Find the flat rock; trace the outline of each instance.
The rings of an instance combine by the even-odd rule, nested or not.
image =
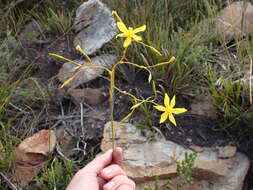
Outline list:
[[[32,136],[33,137],[29,137],[22,142],[17,148],[18,153],[19,152],[22,152],[26,154],[41,154],[45,156],[46,156],[54,150],[56,141],[56,137],[54,131],[50,130],[42,130],[40,131]]]
[[[32,136],[27,138],[16,148],[15,155],[15,163],[13,171],[13,183],[19,187],[21,187],[25,186],[30,183],[34,176],[36,176],[39,172],[42,167],[46,165],[49,158],[49,156],[53,151],[55,147],[56,143],[56,137],[54,131],[50,130],[42,130]]]
[[[98,0],[90,0],[83,3],[76,11],[76,16],[74,26],[75,31],[78,33],[74,40],[74,46],[80,45],[83,50],[89,55],[92,54],[102,47],[105,43],[109,42],[117,33],[117,29],[115,21],[112,15],[110,10],[104,4]]]
[[[80,72],[67,86],[67,87],[71,88],[75,88],[80,85],[90,81],[94,79],[103,74],[104,70],[102,69],[94,68],[90,68],[92,69],[86,69]],[[76,70],[77,65],[70,62],[68,62],[64,64],[59,71],[58,75],[58,79],[63,83],[73,76],[78,70],[77,68]],[[98,66],[103,66],[109,68],[110,68],[116,63],[117,59],[117,57],[113,55],[100,55],[102,56],[98,56],[91,59],[92,60],[92,64]],[[90,66],[89,62],[76,60],[76,62],[85,66]]]
[[[156,176],[161,177],[163,182],[170,180],[175,180],[176,170],[176,162],[183,160],[185,152],[193,152],[173,142],[160,138],[149,142],[148,138],[151,134],[147,131],[144,131],[130,124],[121,124],[117,122],[114,122],[116,133],[116,144],[124,149],[124,160],[123,167],[129,177],[133,179],[137,184],[137,190],[142,189],[146,185],[154,182]],[[185,187],[185,189],[194,190],[194,189],[209,190],[220,190],[224,189],[235,190],[240,190],[242,187],[243,181],[249,168],[249,160],[243,153],[236,153],[232,158],[219,158],[219,152],[217,148],[208,148],[204,147],[203,152],[199,152],[195,162],[194,171],[194,184]],[[101,148],[104,152],[111,147],[111,124],[110,122],[105,125],[104,132],[104,137],[102,141]],[[162,184],[160,189],[163,189]]]
[[[218,16],[218,28],[220,32],[220,33],[226,40],[230,40],[234,38],[239,38],[246,35],[250,35],[253,31],[253,6],[252,4],[248,2],[238,1],[239,2],[234,2],[230,4],[222,10],[220,12]]]

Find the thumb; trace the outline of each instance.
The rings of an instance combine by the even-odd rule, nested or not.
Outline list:
[[[118,147],[113,151],[112,155],[112,159],[114,164],[116,164],[121,165],[123,161],[123,152],[122,148]]]
[[[106,167],[106,166],[111,164],[112,162],[113,157],[112,156],[112,152],[113,152],[111,148],[110,150],[109,150],[103,154],[99,156],[98,156],[92,161],[88,164],[82,169],[80,170],[84,170],[86,172],[99,174],[100,170],[101,170]]]

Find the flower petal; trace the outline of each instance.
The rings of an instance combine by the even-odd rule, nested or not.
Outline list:
[[[119,16],[116,11],[112,11],[112,14],[115,15],[116,19],[120,22],[122,22],[122,20]]]
[[[128,37],[128,34],[126,33],[121,33],[117,35],[116,38],[119,37]]]
[[[128,30],[126,26],[123,22],[117,22],[117,26],[121,32],[126,33],[124,32],[128,32]]]
[[[137,41],[141,41],[142,39],[143,38],[139,36],[134,34],[133,36],[132,34],[132,38]]]
[[[176,123],[176,121],[173,115],[174,114],[169,114],[169,120],[176,126],[177,126]]]
[[[172,113],[176,114],[180,114],[188,111],[186,110],[188,109],[182,108],[174,108],[173,110],[172,108]]]
[[[165,93],[164,102],[165,107],[170,107],[170,99],[167,93]]]
[[[176,103],[175,99],[175,95],[174,95],[170,103],[170,107],[173,108],[174,107]]]
[[[166,111],[166,108],[164,106],[158,105],[159,106],[154,106],[154,108],[160,111],[164,111],[162,112]]]
[[[169,113],[167,112],[165,112],[161,115],[160,120],[160,124],[166,121],[168,117]]]
[[[137,28],[132,31],[135,33],[141,32],[146,30],[146,25],[144,25],[142,26]]]
[[[126,37],[126,41],[125,39],[123,46],[125,48],[129,46],[131,44],[132,40],[129,36],[127,39]]]

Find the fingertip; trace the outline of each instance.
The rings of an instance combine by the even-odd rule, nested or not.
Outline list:
[[[116,150],[119,154],[123,155],[123,149],[121,147],[117,147]]]
[[[117,147],[113,152],[113,162],[116,164],[121,165],[123,161],[123,149],[119,147]]]

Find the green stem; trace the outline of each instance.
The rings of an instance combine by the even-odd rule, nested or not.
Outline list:
[[[113,115],[114,111],[114,95],[115,79],[115,71],[119,63],[121,63],[125,58],[127,50],[127,47],[124,51],[122,56],[119,62],[117,62],[109,73],[110,77],[110,91],[109,89],[110,93],[110,112],[111,128],[112,144],[112,148],[114,151],[116,147],[115,138],[115,134],[114,117]]]
[[[114,82],[116,81],[114,81],[115,75],[114,77],[115,73],[113,69],[110,73],[110,113],[111,127],[112,143],[112,148],[114,151],[115,147],[115,133],[114,118],[113,114],[114,112],[114,84],[115,86]]]

